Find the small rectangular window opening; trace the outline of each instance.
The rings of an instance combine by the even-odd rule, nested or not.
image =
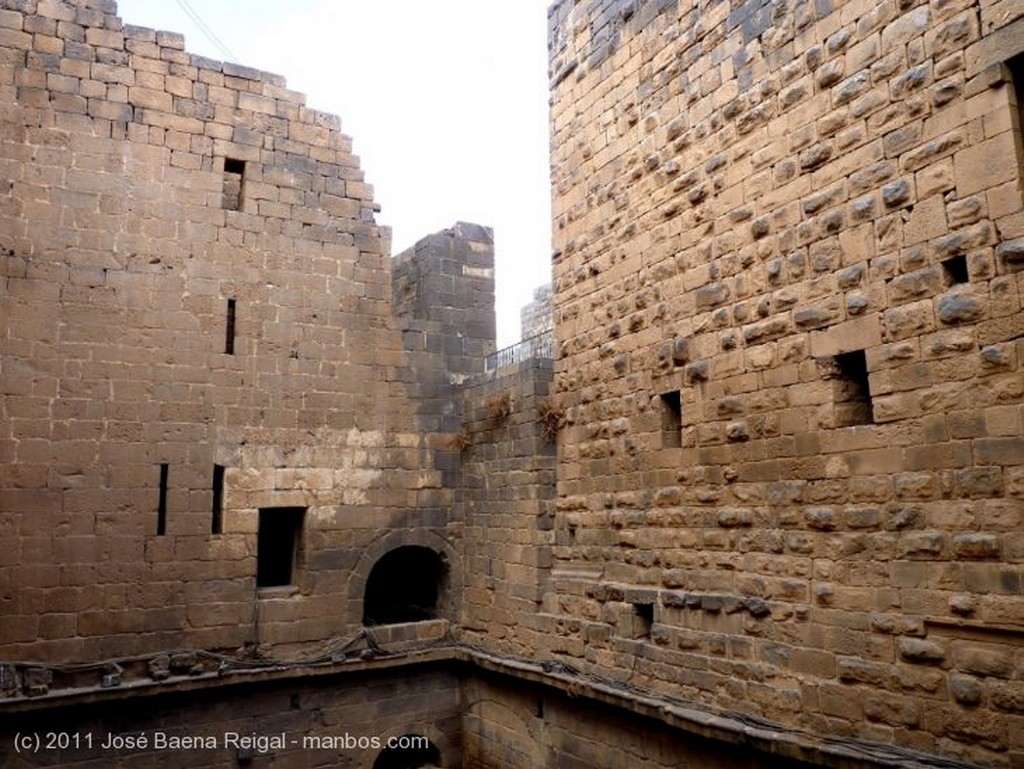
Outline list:
[[[873,406],[871,398],[867,364],[864,349],[836,355],[835,360],[837,372],[835,387],[836,426],[842,426],[874,424]]]
[[[681,436],[682,422],[681,394],[679,390],[664,393],[660,395],[661,407],[662,448],[680,448],[682,444]]]
[[[651,631],[654,619],[654,607],[653,603],[633,603],[634,616],[633,618],[634,638],[639,640],[650,639],[651,635]]]
[[[216,535],[222,533],[223,527],[223,517],[224,467],[215,464],[213,468],[212,490],[211,533]]]
[[[964,284],[969,282],[967,263],[966,255],[958,255],[945,260],[941,262],[944,277],[947,285],[951,285]]]
[[[301,547],[302,525],[306,508],[288,508],[264,508],[259,510],[257,553],[257,587],[275,587],[292,585],[299,561]]]
[[[242,191],[244,179],[245,161],[225,157],[224,167],[223,206],[224,210],[241,210]]]
[[[163,536],[166,532],[167,507],[169,466],[167,462],[160,465],[158,502],[157,513],[157,526],[156,535]]]
[[[226,320],[225,354],[233,355],[235,351],[236,321],[236,299],[227,299]]]

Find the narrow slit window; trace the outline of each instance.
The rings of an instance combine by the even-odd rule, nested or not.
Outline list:
[[[837,355],[834,360],[836,365],[834,400],[836,412],[836,426],[849,426],[874,424],[874,417],[866,358],[864,350],[858,350]]]
[[[226,317],[225,350],[226,354],[233,355],[235,351],[236,321],[236,300],[232,298],[227,300]]]
[[[222,533],[223,529],[223,505],[224,483],[224,473],[225,469],[223,466],[215,464],[213,468],[212,489],[211,533],[216,535]]]
[[[159,487],[157,513],[157,526],[156,535],[163,536],[166,532],[168,491],[169,466],[166,462],[160,465],[159,480]]]
[[[967,262],[965,255],[958,255],[945,260],[941,263],[945,280],[947,285],[951,285],[964,284],[969,282]]]
[[[682,415],[681,394],[678,390],[664,393],[660,395],[661,409],[662,448],[681,448],[681,443]]]
[[[259,510],[257,545],[257,587],[276,587],[293,585],[300,558],[302,531],[305,508],[292,508],[264,508]]]
[[[244,181],[245,161],[225,157],[224,166],[223,209],[237,211],[241,210],[242,193]]]
[[[1020,54],[1007,62],[1013,84],[1010,97],[1016,102],[1012,107],[1011,120],[1012,122],[1020,176],[1024,176],[1024,54]]]

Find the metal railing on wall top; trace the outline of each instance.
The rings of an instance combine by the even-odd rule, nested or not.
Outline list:
[[[507,366],[531,359],[538,358],[554,359],[554,336],[552,331],[548,331],[522,341],[498,351],[486,358],[485,365],[485,371],[489,372]]]

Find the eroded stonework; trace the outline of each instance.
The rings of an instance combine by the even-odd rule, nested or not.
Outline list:
[[[1024,401],[1021,245],[1024,240],[1021,121],[1024,6],[1014,0],[762,2],[562,0],[549,13],[552,90],[557,388],[570,422],[560,441],[552,591],[544,603],[556,650],[590,669],[725,710],[746,713],[816,735],[861,738],[995,766],[1017,766],[1023,759],[1024,534]]]
[[[182,36],[123,25],[111,0],[0,0],[0,252],[4,281],[0,343],[0,764],[377,767],[699,766],[718,769],[1019,766],[1024,760],[1022,318],[1021,92],[1024,9],[1015,1],[792,2],[560,1],[549,11],[553,117],[555,362],[546,336],[495,352],[493,232],[459,222],[390,260],[388,236],[338,118],[315,111],[278,76],[187,54]],[[286,734],[287,741],[263,753],[224,742],[188,755],[76,745],[28,755],[13,740],[57,725],[69,733]],[[417,754],[342,747],[341,736],[428,738]]]
[[[2,644],[10,657],[62,661],[143,653],[176,647],[212,649],[314,641],[348,631],[346,570],[390,521],[415,522],[421,498],[440,487],[399,378],[386,374],[401,362],[401,340],[390,314],[389,232],[374,223],[372,195],[337,118],[313,110],[277,76],[188,54],[179,35],[121,25],[112,3],[30,2],[3,10],[3,161],[6,186],[0,226],[7,289],[4,297],[5,539],[17,545],[4,549],[5,602]],[[254,604],[254,562],[261,510],[303,508],[307,555],[290,580],[295,594]]]

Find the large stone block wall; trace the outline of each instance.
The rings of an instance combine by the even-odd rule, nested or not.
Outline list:
[[[313,110],[277,76],[187,54],[181,36],[123,25],[110,0],[0,0],[0,255],[6,287],[0,299],[0,660],[41,663],[0,666],[0,693],[26,729],[60,718],[71,724],[223,726],[420,728],[445,745],[444,763],[458,764],[462,733],[468,765],[762,765],[757,751],[691,740],[704,727],[728,741],[753,728],[785,743],[787,756],[818,755],[830,765],[924,765],[917,750],[1007,768],[1024,762],[1022,346],[1021,63],[1024,11],[1015,1],[786,2],[560,1],[551,10],[558,369],[533,358],[476,378],[493,346],[493,236],[466,223],[425,239],[390,266],[388,237],[338,119]],[[155,700],[205,685],[228,657],[162,654],[185,647],[344,665],[356,651],[368,661],[365,684],[330,689],[314,681],[216,688],[212,710],[144,717],[119,703],[118,682],[173,679]],[[400,546],[434,550],[445,568],[439,619],[361,631],[364,592],[376,560]],[[555,697],[544,705],[529,686],[419,670],[391,676],[389,654],[432,646],[440,656],[498,655],[506,668],[572,694],[601,687],[621,706],[688,710],[684,732]],[[260,509],[305,509],[293,585],[259,590],[255,578]],[[115,693],[67,693],[50,707],[26,705],[22,696],[101,683]],[[293,753],[277,761],[295,767],[350,758]],[[214,466],[225,468],[217,534]],[[848,739],[862,740],[857,760],[843,758]],[[84,695],[97,711],[61,707]],[[212,767],[238,758],[206,754]]]
[[[376,225],[372,193],[336,117],[315,111],[278,76],[189,54],[180,35],[124,25],[109,0],[11,0],[0,8],[0,245],[3,268],[0,433],[0,656],[6,659],[59,662],[88,661],[181,648],[239,649],[307,643],[354,633],[361,626],[362,587],[373,564],[366,556],[414,540],[456,561],[447,523],[450,500],[412,403],[400,330],[393,317],[388,229]],[[273,507],[305,509],[292,588],[260,591],[255,584],[259,510]],[[216,521],[215,464],[224,468],[219,527]]]
[[[552,585],[543,614],[573,664],[719,709],[757,715],[806,734],[852,736],[996,766],[1019,766],[1024,759],[1024,533],[1024,312],[1021,102],[1024,7],[1018,2],[951,0],[791,1],[561,0],[549,12],[552,91],[557,391],[570,420],[560,439]]]
[[[371,739],[386,750],[389,739],[410,735],[425,737],[437,750],[443,766],[460,766],[462,719],[459,675],[430,666],[414,671],[415,686],[409,685],[409,670],[360,673],[220,686],[204,690],[105,700],[56,710],[44,708],[5,714],[0,731],[0,762],[13,769],[53,766],[83,769],[99,766],[138,767],[166,766],[235,769],[240,766],[271,766],[295,769],[326,767],[370,769],[384,750],[372,746]],[[40,735],[40,749],[15,749],[15,735]],[[108,735],[136,741],[132,744],[111,742]]]
[[[428,350],[451,355],[449,367],[453,375],[481,374],[483,358],[494,352],[496,328],[494,309],[494,234],[490,228],[458,221],[453,227],[425,237],[393,259],[393,293],[394,311],[397,317],[435,323],[441,328],[458,328],[460,335],[457,340],[450,340],[448,347],[429,339],[422,346]]]
[[[543,417],[552,403],[550,390],[553,377],[553,363],[550,359],[534,357],[499,368],[470,382],[462,393],[463,429],[458,478],[457,513],[462,527],[464,589],[460,639],[465,643],[527,657],[545,646],[546,628],[535,619],[548,585],[551,562],[553,503],[555,491],[555,439],[557,424]]]
[[[392,295],[394,312],[405,352],[405,364],[400,374],[408,396],[415,401],[420,429],[433,436],[428,444],[437,451],[432,464],[442,472],[442,483],[448,488],[454,484],[459,455],[449,447],[451,435],[459,431],[462,424],[460,389],[474,377],[483,374],[486,357],[494,352],[496,339],[494,264],[494,236],[490,228],[458,221],[453,227],[425,237],[393,259]]]
[[[549,334],[553,332],[553,302],[552,287],[549,283],[534,290],[533,300],[521,309],[520,318],[521,339],[526,340],[544,334]]]
[[[702,736],[678,731],[658,719],[646,717],[591,700],[579,699],[560,691],[482,676],[463,681],[463,705],[462,740],[464,769],[534,769],[538,767],[564,767],[568,769],[639,766],[657,769],[664,767],[700,767],[704,769],[759,769],[764,766],[785,769],[809,769],[813,764],[788,759],[746,746],[742,748]],[[853,759],[848,759],[847,767],[864,766]]]

